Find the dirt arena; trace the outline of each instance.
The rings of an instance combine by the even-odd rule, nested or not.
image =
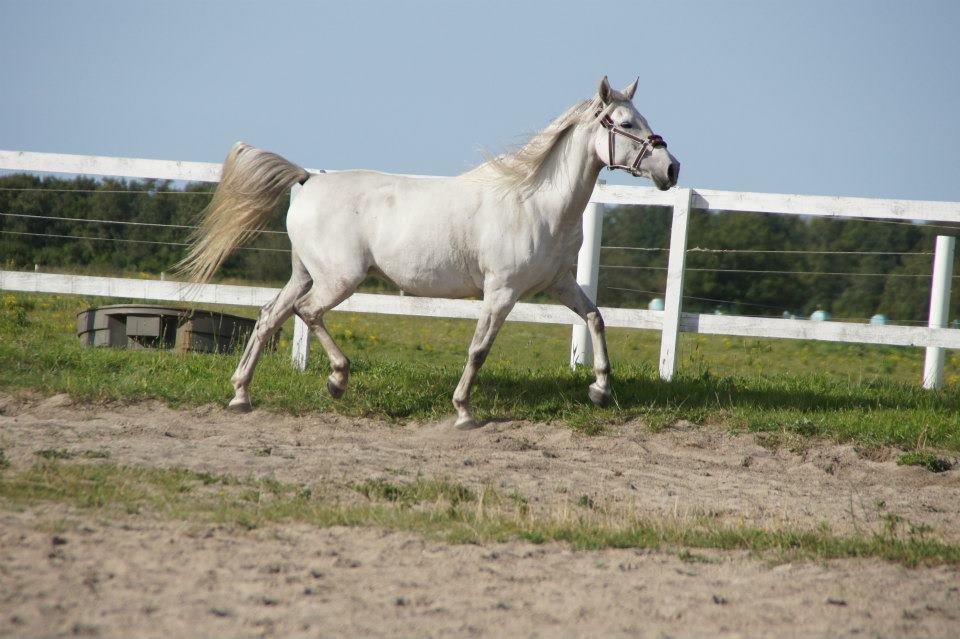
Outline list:
[[[662,637],[848,636],[955,637],[960,627],[960,569],[946,566],[911,568],[871,558],[780,563],[741,552],[696,550],[694,562],[677,549],[576,551],[565,545],[518,542],[481,545],[452,545],[419,535],[368,528],[318,528],[300,524],[271,525],[250,530],[137,515],[113,518],[53,503],[0,511],[0,636],[184,637],[189,636],[607,636]],[[836,534],[867,534],[881,530],[891,515],[929,530],[933,539],[960,544],[960,469],[937,474],[919,468],[897,466],[892,453],[831,444],[772,447],[760,437],[682,422],[657,434],[637,423],[611,427],[606,434],[586,438],[559,424],[496,422],[464,434],[443,423],[401,425],[325,414],[296,417],[259,411],[238,416],[213,407],[177,411],[154,402],[129,405],[75,405],[67,397],[0,396],[0,444],[14,471],[32,466],[43,449],[108,451],[112,463],[260,477],[311,485],[345,486],[370,479],[444,478],[470,486],[495,486],[524,495],[533,509],[549,513],[582,496],[653,519],[681,521],[707,517],[724,524],[808,530],[827,525]]]

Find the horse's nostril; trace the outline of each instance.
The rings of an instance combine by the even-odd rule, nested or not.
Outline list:
[[[671,162],[668,168],[667,172],[669,181],[673,184],[677,183],[679,175],[679,163],[675,162]]]

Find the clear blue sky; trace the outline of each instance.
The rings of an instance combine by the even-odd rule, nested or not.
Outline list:
[[[604,73],[619,87],[641,76],[636,103],[683,164],[681,184],[700,188],[960,201],[960,1],[713,1],[385,2],[90,1],[0,0],[0,148],[22,150],[219,162],[231,144],[240,138],[311,167],[360,167],[407,173],[455,174],[480,161],[482,148],[496,150],[520,141],[576,101],[590,96]],[[610,181],[647,184],[624,175]]]

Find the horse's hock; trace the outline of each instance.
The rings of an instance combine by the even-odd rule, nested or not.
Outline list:
[[[89,308],[77,314],[77,335],[82,345],[120,347],[137,349],[152,348],[172,349],[178,352],[212,352],[225,353],[244,343],[253,329],[255,320],[223,313],[149,305],[124,304]],[[267,346],[274,349],[279,336],[278,332]]]

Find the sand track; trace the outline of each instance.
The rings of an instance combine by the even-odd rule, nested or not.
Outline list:
[[[774,566],[741,553],[697,551],[712,563],[683,562],[675,552],[623,550],[576,552],[557,544],[508,543],[483,546],[453,546],[401,532],[283,525],[248,531],[135,517],[107,522],[90,513],[49,504],[0,514],[0,635],[204,636],[498,636],[614,635],[619,636],[807,636],[812,635],[951,636],[960,622],[960,571],[949,567],[911,569],[875,560],[811,562]],[[113,463],[190,469],[337,487],[374,478],[402,481],[421,476],[520,492],[535,510],[551,513],[585,495],[595,502],[657,519],[709,517],[723,523],[770,528],[813,528],[825,524],[838,534],[878,531],[889,514],[932,528],[932,537],[960,544],[960,470],[940,474],[866,458],[853,447],[814,443],[799,453],[765,448],[754,435],[732,435],[719,428],[682,423],[656,434],[636,423],[614,427],[604,436],[584,437],[559,424],[501,422],[467,433],[453,432],[447,424],[392,424],[326,414],[295,417],[259,411],[237,417],[213,407],[177,411],[154,402],[125,405],[75,405],[63,396],[44,399],[0,395],[0,445],[16,470],[34,464],[38,449],[107,450]]]

